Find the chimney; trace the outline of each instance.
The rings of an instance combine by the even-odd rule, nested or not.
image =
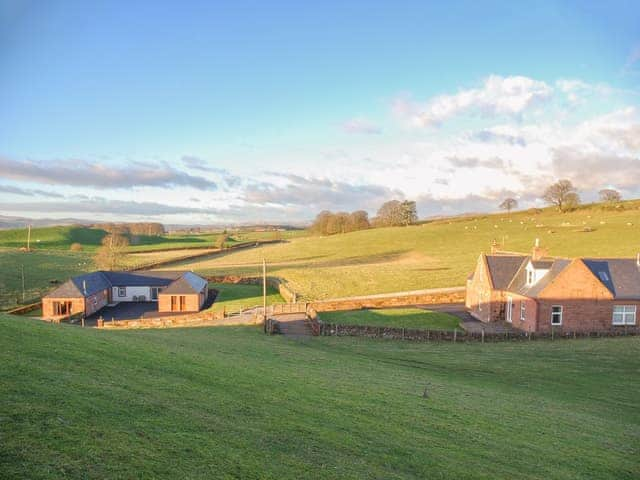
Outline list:
[[[498,251],[498,245],[496,240],[495,239],[492,241],[491,248],[491,253],[492,255],[497,253]]]
[[[543,257],[547,255],[547,251],[544,248],[540,247],[540,243],[539,238],[536,238],[534,246],[532,252],[532,260],[535,261],[542,259]]]

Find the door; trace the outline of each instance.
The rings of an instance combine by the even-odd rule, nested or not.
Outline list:
[[[185,296],[181,296],[179,297],[180,311],[186,311],[186,298]]]
[[[513,301],[512,297],[507,297],[506,310],[506,322],[511,323],[512,323],[513,302]]]

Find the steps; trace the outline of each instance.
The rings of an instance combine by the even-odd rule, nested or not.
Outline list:
[[[277,321],[280,333],[287,336],[298,337],[303,337],[312,336],[312,330],[308,320],[305,314],[288,314],[284,315],[276,315],[271,318]]]

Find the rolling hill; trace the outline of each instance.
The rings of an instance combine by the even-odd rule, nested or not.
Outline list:
[[[325,237],[311,236],[290,239],[287,243],[229,253],[225,255],[177,263],[166,268],[190,269],[207,274],[234,274],[259,275],[263,257],[267,260],[270,273],[287,279],[292,287],[308,299],[316,299],[463,285],[480,252],[489,252],[493,241],[498,242],[503,250],[529,252],[537,237],[553,256],[635,256],[640,250],[640,201],[630,201],[615,209],[608,209],[600,205],[585,206],[573,212],[562,213],[549,209],[515,212],[510,215],[500,214],[459,217],[428,222],[416,226],[372,229]]]

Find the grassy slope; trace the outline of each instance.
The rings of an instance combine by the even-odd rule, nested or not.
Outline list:
[[[33,228],[31,234],[31,246],[35,249],[44,249],[69,250],[71,243],[80,243],[87,250],[91,251],[100,246],[102,239],[106,233],[104,230],[72,226],[56,226],[52,227]],[[15,248],[26,246],[27,242],[27,229],[22,229],[0,230],[0,247]]]
[[[304,342],[263,335],[258,328],[242,327],[111,332],[48,324],[0,316],[0,382],[3,391],[0,400],[0,477],[5,478],[303,478],[403,479],[407,478],[632,479],[640,475],[637,447],[640,434],[640,338],[494,344],[488,345],[424,344],[327,337]],[[421,397],[427,382],[431,398]]]
[[[210,288],[216,288],[219,292],[215,302],[211,308],[216,311],[221,311],[225,308],[227,312],[234,312],[252,307],[263,305],[262,290],[262,285],[224,284],[210,283]],[[267,305],[284,302],[278,291],[269,286],[267,289]]]
[[[621,212],[602,210],[599,206],[564,214],[549,210],[539,214],[519,212],[510,215],[490,215],[433,222],[418,226],[377,229],[327,237],[305,237],[292,239],[289,243],[236,252],[220,257],[181,263],[179,267],[214,274],[228,273],[259,274],[263,256],[269,263],[270,273],[288,279],[292,287],[311,299],[316,299],[427,288],[463,285],[480,252],[489,250],[492,241],[505,242],[506,249],[529,252],[537,237],[553,256],[634,256],[640,248],[637,240],[640,236],[640,211],[637,203],[627,203],[627,209]],[[584,227],[590,227],[594,231],[584,232]]]
[[[29,253],[5,249],[0,249],[0,309],[15,306],[17,297],[21,297],[21,266],[24,266],[25,277],[26,299],[33,299],[52,288],[50,280],[56,279],[60,281],[65,281],[71,276],[93,269],[93,263],[91,255],[82,252],[78,253],[65,251],[42,251],[36,250]]]
[[[447,330],[452,330],[459,327],[459,319],[452,315],[446,313],[430,311],[414,308],[393,308],[391,309],[355,310],[351,311],[323,312],[320,317],[324,322],[351,325],[381,326],[416,329]]]

